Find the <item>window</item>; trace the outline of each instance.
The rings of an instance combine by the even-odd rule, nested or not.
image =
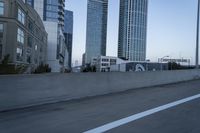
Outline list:
[[[110,63],[111,65],[115,65],[116,63],[116,59],[110,59]]]
[[[35,45],[35,51],[37,51],[38,47],[39,46]]]
[[[102,63],[102,66],[110,66],[106,63]]]
[[[107,59],[103,58],[102,61],[105,62],[109,62],[109,59]]]
[[[33,43],[33,39],[30,35],[28,38],[28,42],[27,45],[28,47],[32,47]]]
[[[2,2],[0,2],[0,15],[4,15],[4,3]]]
[[[24,31],[23,31],[19,28],[18,28],[17,41],[22,44],[24,44]]]
[[[43,52],[43,48],[41,44],[40,49],[41,54]]]
[[[3,32],[3,24],[0,24],[0,32]]]
[[[31,49],[27,49],[26,55],[26,59],[27,63],[29,63],[30,65],[31,61]]]
[[[33,22],[32,24],[31,20],[29,20],[28,26],[29,32],[30,30],[33,34]]]
[[[26,0],[26,3],[33,7],[34,7],[34,0]]]
[[[16,57],[17,61],[22,61],[23,59],[23,52],[22,48],[20,48],[18,47],[16,51]]]
[[[23,24],[25,24],[25,16],[22,10],[20,9],[18,9],[18,21],[19,21]]]

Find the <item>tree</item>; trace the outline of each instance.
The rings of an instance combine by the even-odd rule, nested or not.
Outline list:
[[[178,63],[174,62],[169,62],[168,65],[169,70],[176,70],[189,69],[194,69],[194,67],[188,66],[183,66]]]
[[[7,55],[5,55],[3,60],[2,61],[2,65],[8,65],[10,56],[8,53]]]
[[[95,65],[87,64],[86,65],[82,70],[82,72],[96,72],[96,66]]]
[[[9,60],[10,56],[8,53],[7,55],[5,55],[3,60],[2,61],[0,65],[0,74],[19,74],[22,69],[21,68],[23,67],[20,66],[16,67],[15,65],[11,64],[9,64]]]
[[[48,64],[45,64],[41,63],[35,70],[33,73],[37,74],[42,73],[47,73],[51,72],[51,69]]]

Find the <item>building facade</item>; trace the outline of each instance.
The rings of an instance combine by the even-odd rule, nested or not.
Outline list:
[[[68,54],[67,45],[65,44],[64,29],[64,14],[65,0],[26,0],[26,2],[32,6],[38,13],[43,20],[44,25],[47,32],[48,33],[47,62],[50,65],[52,72],[63,72],[64,70],[69,68],[68,65]]]
[[[40,17],[36,11],[22,0],[0,0],[0,61],[3,60],[4,56],[9,55],[10,57],[10,63],[16,65],[25,65],[29,67],[34,68],[43,63],[44,64],[46,63],[47,41],[47,33],[45,30],[44,26]]]
[[[116,57],[106,56],[99,56],[97,57],[92,59],[92,66],[96,66],[96,71],[99,72],[110,72],[112,64],[113,65],[121,64],[126,62],[128,61],[126,61]]]
[[[68,10],[65,10],[65,16],[64,25],[65,23],[64,28],[64,30],[65,42],[67,46],[68,52],[69,53],[68,56],[68,65],[71,70],[72,64],[71,66],[72,62],[72,52],[73,36],[73,12]]]
[[[169,70],[168,63],[164,63],[150,62],[144,62],[140,61],[142,62],[128,62],[120,64],[114,65],[113,64],[110,68],[111,72],[133,72],[148,71],[158,71]]]
[[[107,28],[107,23],[108,5],[108,0],[88,0],[87,11],[87,19],[86,38],[86,46],[85,57],[86,55],[85,63],[87,64],[91,62],[92,57],[96,57],[101,55],[105,56],[106,54],[106,46]]]
[[[119,23],[118,52],[118,57],[126,60],[135,61],[145,61],[146,59],[146,48],[147,28],[147,22],[148,4],[148,0],[120,0],[120,8]]]

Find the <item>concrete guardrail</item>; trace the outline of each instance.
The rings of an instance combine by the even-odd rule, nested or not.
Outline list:
[[[33,75],[8,75],[0,76],[0,111],[5,111],[14,109],[21,108],[48,103],[52,103],[62,101],[82,98],[118,92],[137,88],[153,86],[178,82],[196,79],[200,77],[200,70],[181,70],[179,71],[166,71],[144,72],[139,72],[119,73],[115,72],[111,73],[87,73],[55,74]]]

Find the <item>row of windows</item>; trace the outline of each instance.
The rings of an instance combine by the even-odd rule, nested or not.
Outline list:
[[[26,0],[27,3],[33,7],[34,7],[34,0]]]
[[[46,0],[46,3],[50,5],[58,5],[58,0]]]
[[[22,29],[18,28],[17,35],[17,39],[18,43],[23,44],[24,44],[25,37],[24,32]],[[28,47],[32,47],[33,43],[33,38],[30,36],[28,36],[27,45]],[[36,50],[38,49],[36,48],[35,48]]]
[[[17,36],[17,41],[22,44],[24,44],[24,31],[19,28],[18,27]]]
[[[4,3],[2,2],[0,2],[0,15],[4,15]]]
[[[103,66],[109,66],[109,64],[105,63],[100,64]]]
[[[18,21],[22,23],[24,26],[25,22],[25,17],[26,19],[25,14],[19,7],[18,12],[18,18],[17,16]],[[31,19],[28,19],[28,28],[30,32],[34,33],[34,25]],[[45,41],[41,32],[39,32],[39,29],[35,27],[35,34],[39,39],[40,37],[40,41],[41,39],[44,43]],[[24,40],[23,42],[23,37],[22,36],[18,38],[20,39],[18,41],[22,43],[23,45]],[[21,34],[23,34],[22,32]]]
[[[104,65],[110,63],[110,65],[112,65],[116,64],[117,60],[115,59],[109,59],[111,60],[107,59],[103,58],[105,59],[101,59],[102,62],[109,62],[107,63],[102,63],[102,66],[106,66]]]
[[[46,15],[47,18],[53,18],[58,19],[58,13],[56,12],[47,12]]]
[[[32,54],[31,53],[31,49],[27,49],[26,52],[26,62],[28,63],[32,63],[32,61],[33,63],[32,58],[34,58],[34,63],[38,63],[38,57],[36,54],[35,57],[31,56]],[[22,47],[17,47],[16,52],[16,60],[19,61],[23,61],[24,52]],[[42,63],[42,58],[43,60],[42,56],[39,56],[40,63],[41,61]]]
[[[103,62],[109,62],[109,59],[102,59]]]
[[[3,24],[0,24],[0,32],[3,32]]]
[[[51,11],[58,12],[58,6],[48,5],[46,7],[47,11]]]

